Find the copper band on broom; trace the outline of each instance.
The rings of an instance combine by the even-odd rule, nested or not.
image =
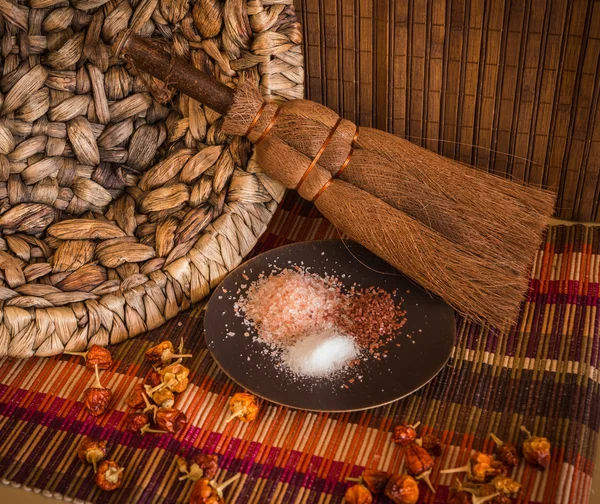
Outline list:
[[[307,178],[310,173],[316,165],[321,156],[324,152],[327,146],[331,140],[334,134],[343,118],[339,117],[333,128],[330,131],[328,135],[323,143],[321,147],[300,179],[298,183],[295,188],[296,191],[298,191]]]
[[[267,136],[271,129],[274,125],[281,110],[282,105],[279,105],[271,119],[270,123],[267,126],[261,135],[255,143],[255,145],[257,145]]]
[[[349,152],[346,158],[339,169],[334,176],[331,177],[321,188],[315,195],[310,202],[315,202],[331,184],[335,178],[338,178],[348,165],[354,152],[355,144],[358,137],[359,132],[359,128],[357,125],[356,131],[351,142],[351,147]]]
[[[267,104],[267,102],[263,102],[260,107],[256,115],[252,121],[244,135],[245,137],[249,137],[250,134],[253,129],[256,125],[261,116],[264,111]]]

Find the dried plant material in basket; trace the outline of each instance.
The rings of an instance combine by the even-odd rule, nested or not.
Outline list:
[[[242,79],[253,78],[268,100],[279,101],[303,97],[303,68],[299,31],[291,0],[268,2],[260,0],[198,0],[192,3],[168,0],[96,0],[0,2],[0,48],[3,64],[0,79],[0,356],[20,357],[46,356],[116,343],[160,325],[205,296],[249,252],[263,232],[283,194],[283,187],[260,171],[253,157],[253,147],[247,139],[223,134],[221,115],[111,56],[109,48],[117,34],[125,30],[162,40],[180,57],[232,88]]]

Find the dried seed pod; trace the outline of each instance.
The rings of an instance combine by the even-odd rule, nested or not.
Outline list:
[[[416,504],[419,498],[419,489],[417,481],[413,477],[406,475],[396,475],[391,476],[385,488],[385,494],[394,504]]]
[[[172,433],[176,433],[186,426],[187,422],[186,414],[174,408],[159,408],[156,412],[155,423],[162,429]]]
[[[169,341],[164,341],[156,345],[145,352],[145,358],[154,365],[162,365],[169,362],[173,359],[192,357],[192,354],[180,354],[176,353],[173,344]]]
[[[346,478],[346,481],[352,481],[357,482],[367,487],[371,493],[379,493],[383,491],[389,480],[392,474],[387,472],[371,469],[365,469],[360,478]]]
[[[497,456],[499,460],[511,468],[519,464],[519,456],[516,447],[512,443],[504,442],[497,437],[494,433],[489,434],[493,440],[496,444],[497,448]]]
[[[435,490],[429,478],[429,474],[430,474],[434,464],[434,461],[432,457],[425,449],[414,443],[406,447],[405,459],[407,470],[411,475],[415,476],[417,480],[423,480],[435,495]]]
[[[189,504],[224,504],[223,494],[223,490],[238,479],[241,475],[237,474],[219,485],[217,483],[206,478],[202,478],[195,483],[190,498]]]
[[[507,476],[499,475],[494,478],[491,482],[491,486],[496,490],[505,494],[510,494],[520,492],[521,484]]]
[[[96,381],[94,386],[86,389],[84,392],[84,406],[92,416],[101,416],[107,409],[112,396],[111,390],[102,386],[100,380],[98,370],[98,366],[96,363],[95,368],[95,375]]]
[[[166,388],[176,393],[182,393],[187,387],[189,383],[189,369],[182,365],[180,361],[175,361],[177,362],[168,365],[159,370],[162,380],[166,384]]]
[[[348,488],[345,494],[344,498],[346,503],[351,504],[370,504],[374,501],[370,491],[364,486],[360,484],[356,484]]]
[[[522,446],[523,456],[528,463],[543,469],[547,468],[551,461],[551,453],[550,455],[551,444],[548,439],[544,437],[532,436],[530,432],[523,426],[521,426],[521,431],[525,433],[527,437]]]
[[[201,468],[203,472],[205,477],[212,480],[216,474],[218,470],[218,456],[214,454],[196,454],[192,459],[192,463],[197,465]]]
[[[97,485],[103,490],[108,491],[114,491],[122,486],[124,468],[112,460],[105,460],[100,465],[96,474],[95,480]]]
[[[226,424],[235,418],[239,418],[243,422],[249,422],[255,419],[258,413],[259,405],[255,396],[247,393],[236,393],[229,399],[229,406],[232,414],[226,419]]]
[[[417,438],[417,434],[415,429],[421,424],[418,422],[413,425],[408,424],[404,421],[402,424],[395,427],[393,437],[393,441],[401,446],[405,447],[409,445],[414,442]]]
[[[174,394],[169,388],[165,387],[155,392],[152,396],[152,400],[161,408],[172,408],[174,404],[175,398]]]
[[[135,410],[142,409],[147,405],[144,398],[145,394],[145,390],[143,384],[136,384],[134,388],[127,398],[126,401],[127,406]]]
[[[427,434],[420,438],[417,442],[433,456],[437,457],[441,456],[442,452],[441,440],[437,437],[431,434]]]
[[[204,477],[204,472],[201,467],[197,463],[192,463],[188,468],[187,462],[182,458],[177,458],[178,469],[184,475],[179,477],[179,482],[187,479],[195,482]]]
[[[138,433],[143,434],[150,425],[150,421],[148,417],[145,413],[135,412],[128,415],[126,422],[127,429],[131,430]]]
[[[97,463],[106,456],[106,449],[107,441],[99,441],[87,436],[82,439],[77,452],[78,457],[82,462],[91,463],[93,466],[95,474],[97,471]]]
[[[113,363],[112,353],[106,348],[96,345],[92,345],[87,352],[64,352],[64,354],[81,356],[85,358],[85,366],[89,369],[93,369],[97,366],[98,369],[105,370],[111,367]]]

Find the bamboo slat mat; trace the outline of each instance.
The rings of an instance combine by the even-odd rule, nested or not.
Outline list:
[[[600,220],[600,1],[589,0],[295,0],[296,12],[303,26],[307,97],[323,103],[354,122],[387,130],[449,157],[482,167],[501,175],[551,187],[558,192],[557,214],[560,218],[587,221]]]
[[[202,335],[202,310],[200,306],[177,317],[162,328],[114,347],[116,363],[102,378],[114,392],[113,409],[97,420],[82,411],[81,394],[92,383],[92,375],[76,357],[34,358],[22,361],[0,360],[0,476],[5,483],[40,489],[47,495],[91,502],[187,503],[192,483],[177,481],[176,454],[188,456],[200,450],[221,454],[219,481],[238,471],[244,476],[230,491],[228,502],[244,504],[341,502],[346,487],[344,477],[359,475],[365,466],[402,471],[402,451],[390,441],[392,427],[402,420],[423,422],[425,430],[440,434],[445,446],[432,477],[438,491],[435,498],[423,489],[425,503],[445,503],[451,478],[439,476],[439,469],[464,464],[471,449],[492,449],[486,435],[492,430],[505,440],[516,440],[519,424],[550,438],[553,444],[551,468],[544,472],[521,465],[515,475],[525,486],[517,503],[588,503],[600,414],[598,370],[600,352],[598,302],[600,255],[600,230],[591,228],[552,226],[534,265],[530,293],[517,328],[505,332],[483,328],[458,319],[458,339],[450,362],[432,382],[408,398],[382,408],[350,414],[315,414],[264,404],[256,422],[224,424],[228,397],[239,388],[222,374],[206,351]],[[124,399],[132,387],[150,371],[143,363],[143,352],[154,343],[166,338],[176,341],[182,335],[195,358],[190,360],[192,384],[177,402],[192,421],[178,436],[138,436],[124,429]],[[337,232],[308,204],[288,194],[257,249],[262,250],[299,240],[335,237]],[[108,440],[110,456],[126,467],[124,489],[105,494],[94,487],[91,468],[78,462],[75,451],[83,434]]]

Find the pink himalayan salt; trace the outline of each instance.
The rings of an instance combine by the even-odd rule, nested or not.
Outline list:
[[[260,339],[267,343],[278,345],[289,345],[311,334],[333,328],[336,315],[339,311],[343,299],[339,285],[332,279],[326,279],[315,274],[285,269],[280,272],[264,277],[251,285],[236,305],[236,309],[244,312],[245,319],[256,327]]]

